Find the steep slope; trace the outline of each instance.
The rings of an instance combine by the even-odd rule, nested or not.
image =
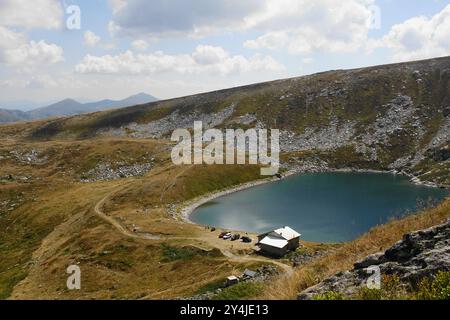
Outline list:
[[[230,260],[211,245],[217,242],[222,246],[237,247],[236,243],[218,241],[218,233],[204,232],[204,227],[182,223],[171,216],[165,209],[175,202],[219,188],[226,188],[258,177],[258,168],[238,167],[195,167],[190,170],[173,166],[170,160],[170,145],[163,141],[128,139],[93,139],[95,140],[41,142],[17,140],[0,140],[0,237],[0,299],[110,299],[173,298],[192,295],[201,287],[212,281],[224,278],[236,270],[257,269],[261,262]],[[80,262],[83,275],[83,290],[66,290],[67,266]],[[122,175],[121,168],[150,164],[149,168],[140,174]],[[96,176],[96,169],[108,164],[108,171],[118,172],[121,176],[112,178]],[[122,225],[123,234],[115,228]],[[135,205],[140,206],[139,211],[132,210]],[[204,185],[203,180],[213,183]],[[94,177],[89,176],[93,169]]]
[[[346,272],[341,272],[302,292],[298,298],[303,300],[312,299],[318,296],[336,293],[346,298],[362,298],[369,293],[375,297],[384,295],[382,289],[386,290],[387,285],[379,289],[367,289],[366,285],[368,277],[371,273],[368,268],[378,267],[385,281],[390,278],[402,284],[394,287],[398,297],[408,294],[407,289],[412,292],[424,278],[430,278],[441,272],[450,271],[450,247],[448,241],[450,234],[450,219],[445,223],[428,229],[406,234],[403,239],[384,252],[371,255],[354,265],[354,269]],[[443,291],[440,295],[448,297],[448,292]],[[401,287],[406,287],[403,292]]]
[[[70,137],[87,138],[100,135],[123,136],[138,138],[166,138],[175,128],[191,128],[195,120],[202,120],[206,127],[246,128],[255,126],[281,129],[282,151],[290,153],[307,150],[314,157],[320,156],[332,167],[348,167],[384,170],[404,170],[420,176],[426,180],[448,185],[450,128],[450,57],[352,70],[332,71],[304,77],[282,80],[153,103],[134,107],[49,122],[31,133],[30,137],[37,139],[46,139]],[[297,161],[299,157],[292,157],[291,162]]]

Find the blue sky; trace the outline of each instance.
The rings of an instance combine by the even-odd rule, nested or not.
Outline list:
[[[119,99],[140,92],[150,93],[160,98],[167,98],[281,78],[304,75],[327,70],[350,68],[450,55],[450,1],[438,0],[237,0],[152,0],[36,0],[32,2],[21,0],[0,0],[0,107],[29,107],[69,97],[86,101],[106,98]],[[65,24],[70,15],[65,11],[72,4],[80,9],[81,28],[69,30]]]

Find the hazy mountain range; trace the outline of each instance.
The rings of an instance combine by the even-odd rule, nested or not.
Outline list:
[[[157,101],[158,99],[150,95],[144,93],[140,93],[121,100],[111,100],[107,99],[96,102],[85,103],[81,103],[73,99],[66,99],[50,105],[28,111],[12,110],[0,108],[0,123],[9,123],[23,121],[42,119],[53,117],[68,116],[99,111],[111,109],[114,109],[137,105]]]

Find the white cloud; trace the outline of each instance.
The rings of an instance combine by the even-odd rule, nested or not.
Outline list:
[[[63,60],[63,49],[55,44],[48,44],[42,40],[38,42],[32,41],[28,43],[23,44],[19,47],[15,49],[5,51],[5,60],[8,64],[20,66],[25,66],[46,65],[53,64],[59,62]]]
[[[269,56],[255,55],[249,58],[239,55],[232,56],[221,47],[206,46],[202,45],[197,47],[194,52],[190,54],[170,55],[164,53],[160,51],[148,54],[136,54],[130,51],[114,56],[109,55],[99,56],[95,56],[89,55],[85,56],[81,63],[76,66],[75,70],[79,73],[129,74],[146,74],[165,73],[196,74],[203,73],[225,75],[245,73],[250,72],[271,71],[276,72],[284,70],[284,66],[279,63]]]
[[[131,0],[127,1],[119,0],[112,0],[110,3],[113,9],[114,16],[109,26],[110,31],[114,34],[159,36],[164,35],[182,35],[200,36],[213,33],[219,30],[242,28],[247,24],[246,18],[254,12],[264,9],[265,1],[257,0],[217,0],[213,1],[209,0],[193,0],[189,1],[181,0],[155,0],[151,1],[141,0]]]
[[[248,40],[244,42],[244,46],[250,49],[259,49],[264,48],[268,49],[273,50],[279,49],[285,46],[288,42],[289,38],[286,32],[270,32],[262,36],[261,36],[254,40]]]
[[[76,75],[69,73],[49,74],[44,72],[41,74],[18,74],[6,80],[0,81],[0,86],[4,89],[23,91],[23,89],[38,90],[42,91],[44,89],[57,89],[57,91],[53,91],[53,94],[59,95],[61,90],[68,89],[87,89],[89,88],[94,90],[99,84],[97,79],[90,79],[88,82],[87,79],[79,79]],[[107,87],[109,83],[105,83],[104,86]],[[49,97],[53,100],[54,96]]]
[[[62,23],[63,13],[60,1],[56,0],[37,0],[33,1],[21,0],[0,0],[0,63],[16,67],[18,71],[31,71],[37,66],[44,66],[56,63],[63,60],[63,49],[55,44],[50,44],[43,40],[39,41],[28,41],[26,33],[16,31],[13,29],[28,30],[39,28],[46,29],[53,29],[61,27]]]
[[[26,29],[43,28],[48,29],[59,28],[62,24],[63,12],[60,1],[56,0],[35,0],[31,1],[27,0],[0,0],[0,25],[8,27],[21,27]]]
[[[250,39],[243,44],[248,48],[254,49],[287,50],[292,53],[302,53],[320,50],[332,52],[353,51],[364,45],[370,28],[374,0],[263,0],[217,0],[213,2],[209,0],[195,0],[191,1],[177,0],[170,1],[160,0],[151,1],[137,0],[131,0],[127,2],[120,1],[110,1],[115,13],[113,19],[110,23],[110,33],[118,35],[150,35],[156,37],[171,35],[199,37],[229,31],[235,32],[248,30],[260,32],[261,36],[256,39]]]
[[[0,55],[2,52],[2,50],[8,50],[16,48],[20,45],[26,42],[26,38],[24,34],[16,32],[13,31],[7,28],[0,26]],[[0,57],[0,61],[2,60]]]
[[[149,43],[147,41],[143,40],[136,40],[132,42],[132,47],[137,50],[142,51],[146,50],[149,47]]]
[[[109,2],[112,8],[113,8],[113,12],[114,14],[116,13],[124,7],[126,6],[126,0],[109,0]]]
[[[272,49],[286,50],[292,53],[308,53],[314,51],[341,52],[352,52],[362,47],[367,40],[373,15],[372,8],[373,0],[350,0],[346,1],[326,0],[309,1],[305,0],[279,0],[275,1],[267,1],[267,11],[256,14],[249,20],[251,26],[266,32],[257,39],[245,41],[244,46],[254,49]]]
[[[34,41],[28,42],[24,34],[12,31],[4,27],[0,26],[0,63],[20,68],[22,70],[26,70],[38,66],[53,64],[63,60],[63,49],[55,44],[49,44],[42,40],[38,42]]]
[[[388,34],[381,39],[371,41],[368,46],[369,51],[378,48],[386,47],[394,50],[393,61],[403,61],[417,59],[423,59],[446,55],[450,55],[450,5],[447,5],[442,11],[430,18],[422,16],[409,19],[402,23],[393,26]]]
[[[91,47],[95,47],[100,41],[102,39],[93,32],[89,30],[84,33],[84,43],[89,46]]]
[[[201,45],[196,47],[196,51],[191,55],[196,64],[201,65],[215,65],[220,63],[229,59],[229,54],[221,47],[211,46],[205,45]]]

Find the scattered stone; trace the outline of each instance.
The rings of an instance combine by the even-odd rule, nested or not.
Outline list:
[[[349,121],[344,123],[340,122],[336,119],[332,119],[329,126],[320,129],[318,128],[307,128],[305,133],[299,135],[289,131],[284,130],[280,132],[280,147],[281,151],[286,152],[305,150],[332,150],[349,144],[355,134],[355,126],[356,122]]]
[[[182,113],[178,110],[175,111],[170,115],[158,120],[145,124],[132,123],[117,129],[110,128],[101,130],[97,133],[101,135],[124,136],[129,136],[135,138],[149,138],[158,139],[169,136],[175,129],[192,129],[195,121],[203,121],[204,130],[216,127],[221,124],[232,115],[235,109],[235,104],[232,105],[219,112],[215,113],[207,114],[196,111],[186,114]]]
[[[24,163],[34,165],[40,165],[45,164],[48,160],[49,159],[45,156],[41,156],[39,152],[36,150],[32,149],[31,151],[26,152],[22,152],[18,150],[13,150],[9,153],[14,159],[22,163]]]
[[[152,169],[153,165],[150,161],[150,163],[137,164],[129,165],[119,165],[114,169],[111,164],[107,163],[103,163],[98,165],[93,169],[86,173],[80,182],[85,182],[108,181],[139,176],[143,176]]]
[[[275,276],[279,274],[276,268],[272,265],[264,265],[255,271],[245,270],[242,276],[235,279],[239,280],[236,282],[234,278],[233,278],[231,286],[238,283],[247,282],[264,282],[269,280]],[[220,294],[223,290],[223,289],[227,287],[227,282],[224,281],[223,287],[210,292],[206,292],[206,293],[185,298],[181,298],[181,300],[194,300],[201,301],[210,300],[216,295]]]
[[[430,277],[436,274],[440,271],[446,271],[450,270],[450,219],[445,224],[439,225],[428,229],[406,234],[403,239],[387,250],[383,253],[374,254],[355,264],[353,270],[339,273],[304,291],[299,295],[299,299],[304,300],[312,299],[315,295],[324,294],[331,291],[342,293],[349,297],[354,296],[367,281],[371,273],[366,269],[375,266],[379,267],[382,275],[397,275],[403,284],[413,284],[425,277]]]
[[[258,120],[255,114],[250,114],[248,113],[244,115],[230,121],[231,124],[236,123],[234,124],[249,125],[256,122]]]
[[[328,253],[331,251],[322,250],[324,251],[317,251],[312,253],[296,252],[290,257],[290,259],[294,267],[298,267],[308,263],[313,260],[318,258],[322,256],[326,253]]]

